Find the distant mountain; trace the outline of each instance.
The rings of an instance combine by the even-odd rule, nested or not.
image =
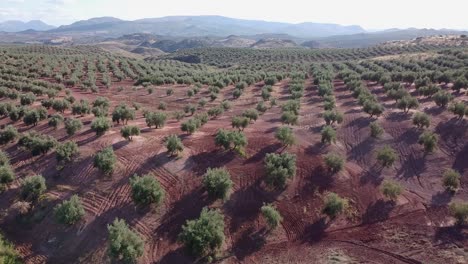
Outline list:
[[[357,48],[373,46],[386,42],[400,40],[410,40],[421,37],[440,35],[454,35],[467,34],[467,31],[461,31],[446,29],[437,30],[433,29],[423,29],[409,28],[407,29],[391,29],[378,32],[347,35],[333,36],[314,39],[315,45],[317,42],[319,47],[346,48]]]
[[[56,27],[47,24],[39,20],[34,20],[27,22],[18,21],[14,20],[9,20],[11,21],[0,22],[0,31],[7,32],[19,32],[29,30],[40,31],[44,31],[49,30],[54,28]]]
[[[70,25],[62,26],[49,31],[53,33],[71,34],[75,33],[90,34],[104,34],[115,37],[127,34],[138,33],[146,33],[176,37],[193,37],[212,36],[225,37],[231,35],[281,34],[288,34],[295,37],[306,38],[323,37],[335,35],[341,35],[362,33],[366,31],[359,26],[344,26],[336,24],[306,23],[295,24],[254,20],[247,20],[230,18],[219,16],[172,16],[168,17],[143,19],[132,21],[126,21],[111,17],[95,18],[76,22]]]

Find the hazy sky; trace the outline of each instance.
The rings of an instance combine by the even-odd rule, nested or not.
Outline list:
[[[104,16],[111,16],[129,20],[176,15],[219,15],[237,18],[254,19],[295,23],[304,22],[336,23],[346,25],[360,25],[367,29],[400,28],[414,27],[423,28],[443,28],[468,29],[468,0],[384,0],[319,0],[234,0],[158,0],[0,0],[0,21],[11,20],[25,20],[39,19],[52,25],[68,24],[78,20]]]

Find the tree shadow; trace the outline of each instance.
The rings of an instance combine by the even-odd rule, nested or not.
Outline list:
[[[421,131],[415,128],[412,128],[408,129],[397,138],[396,142],[403,142],[408,145],[416,144],[419,138]]]
[[[76,142],[78,146],[82,146],[87,144],[99,138],[99,136],[95,134],[95,135],[92,136],[82,140]]]
[[[328,226],[327,222],[325,217],[320,218],[310,225],[306,227],[304,233],[302,234],[301,241],[304,243],[314,244],[319,242],[326,237],[326,233],[325,231]]]
[[[232,247],[234,253],[238,260],[243,261],[247,257],[251,255],[261,249],[266,243],[266,237],[267,233],[264,227],[261,230],[255,231],[253,227],[251,227],[241,233],[241,238],[234,242]]]
[[[438,115],[444,112],[445,110],[445,108],[443,107],[435,106],[430,108],[424,111],[426,112],[426,113],[434,116]]]
[[[426,158],[425,160],[426,154],[422,154],[415,158],[414,154],[411,154],[405,158],[402,164],[400,169],[397,172],[397,176],[402,177],[406,179],[416,176],[419,177],[426,169]]]
[[[252,156],[245,160],[244,164],[253,163],[259,162],[259,161],[263,160],[267,153],[275,153],[283,146],[279,143],[276,143],[271,145],[266,146],[260,150],[258,151]]]
[[[176,249],[169,252],[160,259],[157,263],[162,264],[185,263],[194,263],[194,259],[190,257],[187,256],[185,251],[184,248],[180,247]]]
[[[328,147],[320,142],[317,142],[313,145],[309,145],[305,150],[305,154],[310,155],[316,155],[323,154],[326,150],[327,148]]]
[[[330,188],[333,182],[333,174],[328,171],[325,167],[320,165],[321,166],[316,166],[308,177],[304,177],[304,185],[300,192],[301,197],[310,197],[315,195],[313,192],[318,191],[321,193]]]
[[[225,166],[228,163],[235,159],[237,154],[233,151],[224,151],[217,149],[209,152],[204,152],[191,156],[191,159],[198,165],[194,169],[198,173],[205,173],[208,168],[221,167]]]
[[[387,116],[387,120],[394,122],[401,122],[409,119],[410,117],[410,115],[406,113],[402,112],[392,112]]]
[[[396,204],[393,200],[386,201],[382,199],[380,199],[375,202],[367,207],[366,212],[363,214],[362,219],[363,224],[371,224],[384,221],[388,219],[392,210],[393,210]]]
[[[355,127],[360,128],[368,127],[371,122],[375,120],[376,119],[361,116],[353,120],[347,124],[347,127],[357,126]]]
[[[467,226],[457,225],[453,226],[445,227],[438,227],[435,232],[434,239],[434,241],[444,244],[454,243],[455,244],[461,248],[465,248],[463,244],[468,240],[468,232],[465,232],[467,228]]]
[[[381,177],[382,170],[383,170],[382,166],[381,166],[376,163],[370,167],[368,171],[365,171],[361,177],[360,178],[360,184],[363,185],[370,183],[376,186],[380,185],[383,180],[383,177]]]
[[[431,201],[431,205],[442,206],[442,205],[446,205],[452,200],[453,194],[453,193],[447,190],[443,190],[445,191],[440,191],[433,195],[432,194]]]
[[[468,167],[468,161],[467,163],[468,157],[468,143],[466,143],[463,148],[462,150],[457,153],[453,164],[453,168],[460,172],[462,175]]]
[[[116,143],[115,142],[112,146],[114,150],[115,151],[124,147],[128,145],[129,143],[130,145],[130,141],[126,140],[121,140],[123,141],[120,141]]]

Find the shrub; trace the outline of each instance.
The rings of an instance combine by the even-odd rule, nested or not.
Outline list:
[[[19,140],[18,145],[23,147],[30,151],[33,156],[36,156],[41,154],[45,154],[53,148],[54,148],[57,143],[57,141],[52,137],[47,135],[43,135],[36,132],[30,132],[23,134]]]
[[[153,126],[155,126],[155,128],[160,128],[164,127],[165,123],[167,119],[167,115],[165,113],[159,112],[148,112],[150,113],[146,113],[145,116],[146,123],[150,128]]]
[[[228,110],[232,107],[229,101],[225,100],[222,102],[221,101],[220,108],[221,106],[224,110]]]
[[[133,136],[137,136],[140,135],[140,128],[136,126],[125,126],[123,127],[122,127],[120,132],[122,136],[123,137],[127,140],[132,141],[133,137]]]
[[[185,104],[184,111],[187,115],[189,112],[192,116],[194,114],[196,110],[196,106],[191,104],[187,104],[186,106]]]
[[[71,118],[66,121],[65,122],[65,127],[66,131],[69,136],[74,135],[77,131],[81,130],[83,126],[82,122],[78,119]]]
[[[336,123],[341,124],[343,120],[343,114],[339,112],[335,111],[326,111],[323,113],[323,117],[327,125],[333,125],[336,121]]]
[[[10,160],[8,154],[1,150],[0,151],[0,166],[8,165],[10,164]]]
[[[348,204],[347,200],[343,198],[342,198],[337,194],[333,192],[329,193],[325,196],[324,205],[322,212],[327,215],[331,218],[335,218],[338,214],[342,213],[346,208]]]
[[[236,116],[232,118],[232,120],[231,124],[233,128],[236,128],[242,131],[247,127],[250,122],[250,120],[246,117],[240,116]]]
[[[444,173],[442,182],[444,187],[449,191],[452,192],[456,192],[460,186],[461,175],[456,171],[452,169],[447,169]]]
[[[11,183],[15,179],[15,175],[13,170],[9,164],[8,163],[0,166],[0,184],[4,185],[7,184]]]
[[[452,87],[452,91],[453,90],[460,92],[461,88],[468,88],[468,79],[463,76],[459,76],[455,81]]]
[[[208,110],[208,112],[207,112],[210,117],[214,117],[215,118],[222,114],[224,112],[224,108],[220,106],[216,107],[214,107]]]
[[[171,135],[167,137],[165,141],[165,145],[170,155],[177,155],[177,153],[182,152],[184,148],[184,146],[182,142],[178,136],[176,135]]]
[[[277,188],[281,188],[285,187],[287,179],[294,177],[296,170],[296,156],[292,154],[285,153],[281,154],[270,153],[266,155],[264,162],[265,162],[266,176],[265,182],[271,187]]]
[[[132,189],[132,197],[135,203],[139,205],[148,205],[153,203],[159,205],[163,201],[165,194],[164,189],[160,185],[153,175],[149,174],[139,177],[138,175],[134,175],[130,180],[130,184]]]
[[[382,185],[382,193],[388,198],[392,200],[396,200],[398,196],[402,193],[403,189],[399,183],[389,180],[385,180]]]
[[[36,96],[32,93],[31,92],[24,94],[20,95],[20,104],[23,105],[30,105],[34,103],[36,99]]]
[[[375,121],[375,122],[370,123],[370,126],[369,124],[371,131],[371,136],[375,138],[380,138],[383,133],[384,133],[384,129]]]
[[[198,106],[201,108],[205,107],[206,103],[207,105],[207,100],[204,98],[200,99],[198,102]]]
[[[133,120],[135,117],[135,111],[126,105],[122,104],[121,104],[115,108],[112,114],[112,120],[113,122],[117,122],[118,124],[122,121],[125,124],[129,123],[128,122],[128,120]]]
[[[292,112],[296,115],[300,114],[299,113],[300,105],[299,101],[295,100],[289,100],[284,104],[282,106],[282,111],[285,112]]]
[[[181,130],[185,132],[189,132],[187,133],[192,134],[199,128],[200,128],[201,124],[200,120],[196,119],[190,119],[181,124]]]
[[[258,111],[255,109],[248,109],[244,111],[242,115],[245,117],[249,118],[251,122],[252,121],[256,121],[258,118]]]
[[[260,208],[263,217],[267,223],[268,226],[270,230],[274,229],[280,224],[282,220],[282,216],[281,215],[275,207],[271,204],[265,204]]]
[[[228,196],[231,189],[233,185],[230,174],[227,170],[223,168],[219,168],[213,169],[209,168],[203,177],[203,185],[207,190],[208,194],[211,198],[218,199],[226,199]]]
[[[397,154],[395,150],[389,146],[384,146],[384,147],[378,150],[377,153],[377,159],[381,164],[384,167],[389,167],[393,165],[397,158]]]
[[[453,202],[455,203],[451,203],[449,207],[449,210],[452,216],[456,218],[457,222],[457,224],[463,224],[467,222],[468,216],[468,203],[466,202],[458,202],[460,203]]]
[[[117,218],[113,222],[112,224],[107,226],[108,231],[109,235],[109,255],[113,258],[117,260],[122,260],[128,263],[134,263],[137,259],[143,255],[144,251],[144,242],[142,238],[136,233],[131,230],[123,219],[122,220]]]
[[[277,81],[278,80],[274,77],[269,77],[264,80],[265,85],[273,86]]]
[[[282,113],[281,120],[283,124],[292,125],[296,125],[298,122],[298,117],[295,113],[290,111],[287,111]]]
[[[338,172],[342,170],[344,165],[344,159],[338,155],[336,154],[331,153],[327,155],[326,155],[324,159],[326,165],[329,169],[331,171],[334,173]]]
[[[107,147],[96,154],[94,158],[94,167],[99,169],[100,170],[105,174],[111,174],[114,170],[115,164],[117,160],[117,158],[113,151],[112,147]]]
[[[256,110],[262,114],[266,112],[267,111],[267,107],[263,101],[262,101],[258,103],[256,107]]]
[[[449,111],[456,115],[457,115],[460,120],[466,115],[468,115],[468,107],[462,102],[455,102],[449,107]]]
[[[336,132],[334,128],[330,126],[325,126],[321,131],[321,137],[322,135],[321,142],[325,144],[330,144],[336,142]]]
[[[199,218],[194,220],[188,220],[185,225],[182,226],[182,230],[179,235],[179,239],[192,254],[198,256],[205,256],[213,253],[220,248],[223,243],[225,238],[224,233],[224,216],[217,210],[210,210],[206,208],[203,208]]]
[[[40,175],[36,175],[34,176],[30,176],[25,178],[21,185],[21,190],[20,192],[22,199],[33,202],[35,202],[46,190],[47,189],[44,177]]]
[[[438,136],[435,134],[431,132],[425,132],[419,137],[418,142],[419,144],[424,146],[425,151],[426,153],[430,153],[434,151],[437,146],[438,140]]]
[[[290,146],[294,144],[295,143],[295,139],[294,134],[291,128],[283,126],[283,127],[278,128],[275,134],[276,139],[277,139],[285,146]]]
[[[166,94],[167,96],[171,96],[174,92],[172,88],[171,90],[170,88],[166,90]]]
[[[436,93],[432,97],[437,106],[442,107],[443,107],[447,106],[449,102],[453,99],[453,96],[449,93],[445,91],[440,91]]]
[[[59,144],[56,148],[56,158],[58,162],[71,162],[74,156],[78,154],[78,146],[75,142],[71,141],[69,141],[62,144]]]
[[[79,221],[85,215],[85,211],[78,196],[77,195],[73,195],[68,201],[65,201],[54,208],[54,212],[56,220],[60,223],[63,224],[71,225]]]
[[[54,100],[52,104],[52,108],[56,111],[63,113],[66,110],[70,108],[70,102],[66,100]]]
[[[415,98],[410,96],[406,96],[402,98],[398,101],[397,106],[398,108],[402,110],[406,113],[408,113],[409,110],[413,108],[417,108],[419,105],[418,100]]]
[[[53,115],[52,115],[48,122],[48,125],[52,127],[57,128],[60,124],[64,122],[64,119],[62,115],[60,114],[55,114]]]
[[[185,114],[181,111],[177,111],[173,113],[174,118],[178,121],[179,121],[185,117]]]
[[[26,112],[23,118],[23,122],[27,125],[31,125],[36,126],[40,120],[39,113],[35,110],[30,110]]]
[[[91,129],[96,132],[96,135],[100,136],[104,134],[106,131],[110,129],[111,125],[111,123],[107,118],[103,117],[98,117],[94,119],[91,124]]]
[[[233,98],[235,99],[239,98],[242,94],[242,90],[238,89],[235,89],[233,92]]]
[[[419,128],[424,128],[424,127],[428,128],[430,125],[430,117],[426,114],[422,112],[416,112],[413,116],[412,120],[413,124]]]
[[[18,133],[17,129],[13,126],[11,125],[9,125],[0,131],[0,144],[2,145],[7,144],[14,141],[18,137]]]

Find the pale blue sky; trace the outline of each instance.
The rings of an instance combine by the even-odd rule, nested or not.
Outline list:
[[[228,0],[97,0],[0,0],[0,21],[11,20],[25,20],[39,19],[52,25],[68,24],[78,20],[104,16],[112,16],[128,20],[175,15],[219,15],[237,18],[254,19],[285,22],[312,22],[335,23],[346,25],[356,24],[368,29],[380,29],[397,27],[401,28],[414,27],[468,29],[468,0],[446,0],[442,1],[428,0],[382,0],[324,0],[320,1],[310,0],[238,0],[234,1]]]

